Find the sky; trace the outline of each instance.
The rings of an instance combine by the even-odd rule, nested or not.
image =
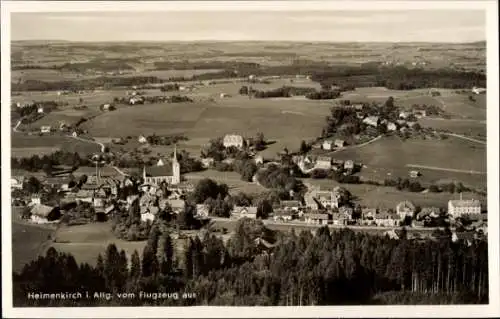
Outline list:
[[[198,41],[202,40],[237,41],[289,41],[368,42],[465,42],[484,41],[486,37],[485,12],[481,10],[409,10],[405,11],[277,11],[205,11],[161,12],[138,12],[22,13],[11,13],[11,40],[118,41]]]

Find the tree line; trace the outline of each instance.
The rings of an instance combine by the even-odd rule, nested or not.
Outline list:
[[[21,306],[112,306],[139,305],[172,306],[176,305],[275,306],[399,304],[440,304],[447,303],[472,304],[488,302],[488,266],[487,241],[474,239],[469,245],[463,241],[453,242],[447,235],[438,240],[409,240],[404,237],[398,240],[345,229],[331,232],[325,227],[318,229],[314,236],[310,231],[279,233],[271,231],[258,221],[243,219],[236,227],[235,232],[226,244],[208,231],[202,238],[197,236],[187,239],[174,239],[169,232],[164,232],[153,226],[142,254],[136,251],[129,256],[110,243],[104,255],[98,255],[96,266],[78,264],[72,255],[58,252],[51,248],[42,256],[28,264],[20,272],[13,274],[14,306]],[[196,299],[147,299],[109,300],[86,298],[65,301],[45,300],[27,300],[26,295],[32,291],[54,292],[67,291],[87,291],[92,294],[97,291],[118,292],[177,292],[188,291],[196,294]],[[184,245],[184,250],[175,249],[176,245]]]

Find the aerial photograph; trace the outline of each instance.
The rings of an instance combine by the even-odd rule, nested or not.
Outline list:
[[[10,167],[12,250],[12,298],[14,307],[237,306],[301,306],[489,304],[486,120],[486,14],[484,10],[368,10],[364,11],[257,11],[99,12],[13,12],[10,17],[11,44]]]

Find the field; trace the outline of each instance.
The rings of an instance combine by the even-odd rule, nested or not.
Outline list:
[[[403,141],[396,137],[387,137],[366,146],[354,149],[348,149],[333,154],[335,158],[346,160],[351,159],[358,161],[365,165],[360,175],[369,179],[376,179],[381,180],[392,177],[407,177],[410,169],[405,165],[409,164],[440,167],[459,170],[472,170],[486,173],[486,146],[452,137],[444,140],[418,140],[412,139]],[[486,184],[486,175],[441,172],[433,170],[422,171],[423,176],[418,179],[422,182],[435,182],[445,179],[461,180],[464,184],[483,188]]]
[[[48,238],[55,231],[52,229],[35,225],[24,224],[12,222],[12,253],[13,271],[21,271],[23,266],[33,260],[45,249]]]
[[[83,154],[89,154],[100,151],[98,145],[76,140],[67,136],[57,135],[43,135],[45,136],[31,135],[31,136],[18,133],[11,133],[11,154],[15,157],[28,157],[34,155],[40,155],[49,154],[59,149],[70,152],[77,152]]]
[[[194,182],[204,178],[209,178],[214,180],[220,183],[224,183],[228,185],[230,193],[244,192],[252,194],[259,193],[265,191],[266,189],[259,185],[254,183],[249,183],[241,180],[240,174],[233,172],[220,172],[212,170],[206,170],[206,171],[195,173],[191,173],[183,176],[189,181]]]

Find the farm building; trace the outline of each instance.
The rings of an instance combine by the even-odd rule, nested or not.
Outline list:
[[[410,117],[411,113],[407,111],[402,111],[401,113],[400,111],[399,118],[402,119],[406,119]]]
[[[43,133],[50,133],[51,131],[51,126],[41,126],[40,130],[42,134]]]
[[[332,150],[333,146],[333,141],[331,140],[325,140],[322,145],[322,148],[325,150]]]
[[[284,201],[280,201],[279,208],[280,208],[285,211],[298,211],[301,207],[302,206],[300,202],[301,201],[291,200],[282,200]]]
[[[141,134],[138,138],[138,142],[144,144],[142,143],[147,143],[147,141],[146,137],[145,137],[142,135]]]
[[[31,221],[38,224],[48,223],[51,222],[56,221],[61,218],[61,213],[59,207],[53,207],[41,204],[36,204],[31,207]]]
[[[319,208],[319,204],[317,200],[314,196],[314,192],[308,192],[304,197],[306,207],[313,210],[318,210]]]
[[[387,130],[390,131],[396,131],[397,129],[397,127],[395,123],[389,122],[387,124]]]
[[[413,170],[409,172],[409,176],[412,178],[416,178],[422,175],[421,174],[419,171]]]
[[[78,135],[79,134],[75,131],[73,131],[71,135],[73,137],[77,137]]]
[[[437,218],[440,214],[440,209],[437,207],[425,207],[421,209],[421,211],[417,214],[416,219],[419,220],[423,220],[428,216],[431,218]]]
[[[316,191],[315,196],[315,197],[322,207],[327,209],[336,208],[338,207],[338,198],[334,191]]]
[[[351,221],[352,220],[353,208],[346,206],[341,206],[343,207],[339,207],[339,213],[344,215],[344,217],[347,221]]]
[[[41,114],[44,113],[44,108],[41,106],[37,108],[37,113]]]
[[[220,97],[221,99],[230,97],[230,95],[226,93],[220,93]]]
[[[475,200],[473,199],[469,200],[465,200],[459,199],[461,200],[450,200],[448,203],[448,213],[450,216],[455,218],[464,215],[468,215],[481,214],[481,204],[479,200]]]
[[[256,156],[255,159],[255,163],[258,165],[260,165],[264,163],[264,160],[262,156],[260,155],[258,156]]]
[[[377,214],[377,209],[375,208],[363,208],[362,211],[362,220],[365,221],[374,221]]]
[[[242,136],[240,135],[225,135],[223,139],[223,144],[225,148],[233,146],[238,148],[242,148],[243,146],[244,140]]]
[[[402,201],[396,206],[396,210],[397,214],[400,218],[400,219],[404,219],[406,216],[413,217],[413,216],[415,212],[415,205],[409,201]]]
[[[348,222],[345,215],[341,213],[333,213],[332,216],[332,221],[333,225],[339,226],[342,225],[347,225],[347,221]]]
[[[381,226],[390,227],[398,226],[400,220],[398,215],[393,213],[387,212],[381,212],[375,216],[375,222],[377,226]]]
[[[208,168],[212,166],[214,163],[214,159],[212,158],[204,158],[200,160],[202,161],[201,162],[204,168]]]
[[[370,126],[377,127],[378,127],[380,120],[381,119],[377,116],[369,116],[363,120],[363,124],[364,123]]]
[[[145,222],[148,221],[153,221],[155,218],[159,210],[158,207],[141,207],[141,221]]]
[[[352,160],[348,160],[344,162],[344,169],[347,170],[353,170],[354,168],[354,161]]]
[[[209,216],[209,210],[207,205],[203,204],[197,204],[196,207],[196,216],[199,217],[205,218]]]
[[[294,219],[294,212],[278,209],[279,210],[275,210],[273,214],[273,219],[276,221],[286,221],[284,222],[290,221]]]
[[[234,218],[247,218],[256,219],[257,211],[257,207],[253,206],[248,207],[240,206],[235,206],[232,211],[231,216]]]

